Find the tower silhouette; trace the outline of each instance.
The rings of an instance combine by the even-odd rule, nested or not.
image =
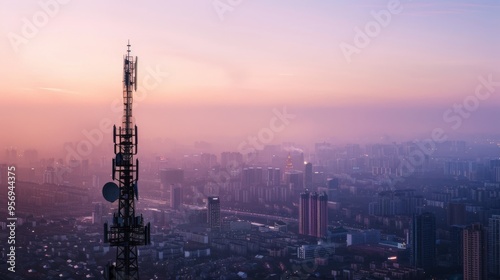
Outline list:
[[[412,265],[418,268],[423,268],[427,272],[434,268],[436,256],[436,219],[434,213],[426,212],[419,215],[414,214],[411,225],[410,237],[411,253],[411,261]]]
[[[113,202],[118,199],[118,209],[113,215],[113,221],[109,228],[107,223],[104,224],[104,242],[117,247],[115,264],[107,266],[106,275],[109,280],[116,279],[139,279],[139,272],[137,246],[150,244],[150,224],[145,225],[142,216],[135,216],[135,201],[138,197],[137,183],[139,176],[139,163],[137,158],[134,163],[134,157],[137,153],[137,131],[132,114],[133,90],[137,90],[137,56],[135,60],[130,54],[130,44],[128,44],[127,53],[124,57],[123,99],[124,109],[122,120],[122,124],[119,128],[113,127],[113,136],[115,157],[112,162],[113,170],[112,175],[113,181],[117,181],[118,185],[113,182],[106,183],[103,188],[103,194],[106,200]]]

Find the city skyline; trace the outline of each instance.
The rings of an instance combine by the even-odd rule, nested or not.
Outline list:
[[[499,19],[495,16],[500,6],[495,1],[465,2],[448,1],[440,2],[383,1],[303,4],[299,1],[290,1],[287,5],[242,1],[230,6],[222,0],[193,5],[188,0],[138,6],[128,3],[110,3],[54,1],[35,3],[2,2],[2,31],[6,35],[0,46],[7,55],[2,73],[6,80],[2,89],[1,117],[6,120],[5,129],[10,132],[1,140],[0,145],[60,152],[62,143],[85,140],[84,131],[100,130],[102,120],[116,123],[120,116],[116,93],[120,92],[119,52],[129,38],[136,52],[141,53],[136,116],[143,124],[141,128],[145,139],[170,139],[178,144],[205,141],[223,146],[227,143],[236,151],[239,144],[268,126],[277,109],[295,117],[270,139],[272,144],[289,141],[311,144],[318,139],[337,142],[375,141],[388,136],[395,140],[429,137],[434,128],[441,126],[449,136],[496,132],[492,119],[498,117],[498,52],[500,40],[495,34]],[[30,139],[34,133],[52,136],[34,142]],[[84,13],[92,13],[93,21],[86,21]],[[111,132],[102,130],[104,138]],[[477,98],[476,88],[482,86]]]
[[[500,277],[500,135],[495,119],[500,119],[500,39],[498,35],[500,3],[494,0],[464,1],[363,0],[359,1],[292,1],[281,2],[233,0],[176,0],[151,2],[42,0],[36,2],[0,1],[1,32],[0,50],[5,54],[0,109],[4,133],[0,139],[0,205],[0,237],[7,245],[0,248],[0,279],[91,278],[104,279],[208,279],[479,279]]]

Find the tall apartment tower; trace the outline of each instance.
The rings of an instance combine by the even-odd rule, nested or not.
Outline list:
[[[277,186],[280,184],[281,180],[281,173],[280,168],[278,168],[268,167],[266,175],[266,182],[265,182],[267,186]]]
[[[313,168],[312,163],[308,162],[310,163],[305,163],[304,168],[304,187],[307,189],[311,190],[313,185]]]
[[[435,244],[436,240],[436,222],[435,215],[432,213],[426,212],[419,215],[414,215],[412,221],[410,234],[411,260],[412,265],[418,268],[421,268],[427,271],[433,268],[435,264],[436,246]]]
[[[172,184],[170,187],[170,204],[172,209],[179,210],[181,205],[182,205],[182,188],[180,184],[174,185]]]
[[[463,230],[463,280],[478,280],[487,279],[487,236],[485,230],[481,224],[474,224],[467,227]]]
[[[489,219],[488,232],[488,270],[491,276],[496,277],[500,277],[500,215],[494,215]]]
[[[326,237],[327,233],[328,217],[328,195],[324,192],[318,196],[317,208],[318,222],[317,227],[318,225],[317,236],[320,237]]]
[[[299,203],[299,234],[301,234],[319,237],[325,237],[327,233],[328,215],[328,196],[324,192],[320,194],[314,193],[305,192],[301,193]]]
[[[309,217],[310,219],[309,211],[310,207],[309,206],[309,196],[310,196],[309,192],[305,192],[300,194],[299,207],[299,234],[308,235],[309,235]]]
[[[339,200],[339,179],[337,178],[331,178],[327,180],[327,182],[328,196],[330,200],[330,201],[334,201],[338,202]]]
[[[220,229],[221,227],[220,206],[220,201],[219,197],[213,196],[215,197],[208,197],[207,214],[207,221],[211,229]]]
[[[318,231],[318,194],[315,192],[310,194],[309,199],[309,220],[308,218],[309,224],[309,235],[313,236],[317,236],[318,234],[317,229]]]
[[[450,240],[451,242],[450,247],[451,261],[452,265],[458,269],[463,270],[463,232],[466,226],[462,225],[454,225],[450,227]]]

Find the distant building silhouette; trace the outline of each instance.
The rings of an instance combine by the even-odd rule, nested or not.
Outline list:
[[[299,207],[299,234],[308,235],[309,233],[309,192],[305,192],[300,194]]]
[[[481,224],[473,224],[473,225],[466,227],[463,232],[463,280],[478,280],[487,279],[487,236],[485,230]]]
[[[200,162],[202,166],[202,167],[210,169],[211,168],[217,164],[217,156],[213,154],[206,153],[202,153],[200,156]]]
[[[280,185],[281,181],[281,172],[280,168],[278,168],[268,167],[267,172],[266,181],[266,185],[269,186],[276,186]]]
[[[488,270],[492,277],[500,277],[500,215],[494,215],[489,219],[488,232]]]
[[[332,201],[338,201],[339,191],[339,179],[337,178],[329,178],[327,181],[328,196],[331,202]]]
[[[450,239],[451,243],[450,245],[451,261],[452,265],[458,269],[462,270],[463,268],[463,231],[465,227],[464,225],[452,225],[450,228]]]
[[[170,186],[172,184],[182,184],[184,181],[184,170],[180,169],[168,168],[170,169],[161,169],[159,172],[160,181],[163,186],[166,187]]]
[[[173,190],[172,185],[182,185],[184,181],[184,170],[175,168],[168,168],[166,169],[159,169],[159,177],[161,185],[160,184],[162,193],[161,197],[167,201],[169,201],[172,208],[173,196]]]
[[[383,216],[410,215],[421,213],[421,210],[424,203],[423,197],[414,195],[415,190],[411,189],[403,189],[405,190],[385,191],[379,192],[377,197],[377,201],[371,202],[369,205],[369,211],[370,215]]]
[[[495,159],[490,161],[490,170],[492,173],[491,179],[496,182],[500,182],[500,161],[499,159]]]
[[[234,169],[240,168],[243,163],[243,156],[241,153],[237,152],[223,152],[221,155],[221,165],[223,168]]]
[[[426,212],[419,215],[414,215],[412,221],[410,234],[411,258],[411,262],[413,266],[424,269],[426,271],[434,268],[436,256],[436,219],[433,213]]]
[[[303,189],[303,173],[299,171],[286,171],[284,175],[284,180],[286,185],[288,186],[293,190],[297,191]]]
[[[318,194],[316,192],[309,194],[309,216],[308,220],[309,224],[309,228],[308,235],[315,236],[319,235],[318,234]]]
[[[221,227],[220,203],[220,201],[219,197],[215,196],[213,197],[208,197],[207,208],[207,221],[211,229],[220,229]]]
[[[104,214],[104,206],[101,202],[92,203],[94,204],[94,210],[92,213],[92,224],[100,224],[102,221],[102,217]]]
[[[454,202],[450,202],[449,204],[448,202],[447,217],[448,225],[462,225],[466,224],[466,213],[465,204],[461,203]]]
[[[170,204],[172,209],[174,209],[178,210],[182,204],[182,189],[181,185],[177,184],[178,185],[171,185],[171,188],[170,193],[171,197]]]
[[[287,157],[285,169],[286,172],[290,172],[294,170],[292,157],[291,156],[290,152],[289,152]]]
[[[304,187],[307,189],[312,189],[313,181],[313,168],[312,163],[308,162],[309,163],[305,163],[304,168]]]
[[[323,192],[323,193],[319,194],[318,198],[317,207],[318,222],[317,227],[318,225],[317,236],[320,237],[326,237],[327,233],[328,219],[328,198],[327,194]]]
[[[44,170],[43,179],[43,183],[46,184],[56,184],[56,172],[54,168],[52,167],[47,167],[45,171]]]
[[[243,187],[249,187],[249,186],[262,184],[263,180],[263,171],[262,167],[250,167],[246,168],[243,168],[242,173],[242,182],[241,182]]]

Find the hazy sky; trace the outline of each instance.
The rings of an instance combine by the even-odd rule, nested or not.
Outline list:
[[[451,135],[475,132],[500,133],[496,120],[500,118],[500,1],[310,1],[300,0],[280,1],[250,0],[186,1],[124,1],[13,1],[1,0],[0,5],[0,48],[2,55],[0,117],[3,129],[0,146],[9,146],[62,149],[62,143],[86,140],[85,131],[95,131],[103,120],[119,124],[122,87],[122,58],[129,38],[132,45],[132,54],[139,56],[139,94],[134,114],[143,139],[167,138],[183,144],[203,139],[233,151],[250,136],[262,136],[270,145],[290,140],[307,145],[316,140],[339,141],[371,141],[388,134],[395,139],[425,137],[438,126]],[[277,112],[285,110],[295,117],[270,136],[265,134]],[[97,146],[112,141],[109,129]],[[467,107],[461,114],[452,106],[466,102]]]

